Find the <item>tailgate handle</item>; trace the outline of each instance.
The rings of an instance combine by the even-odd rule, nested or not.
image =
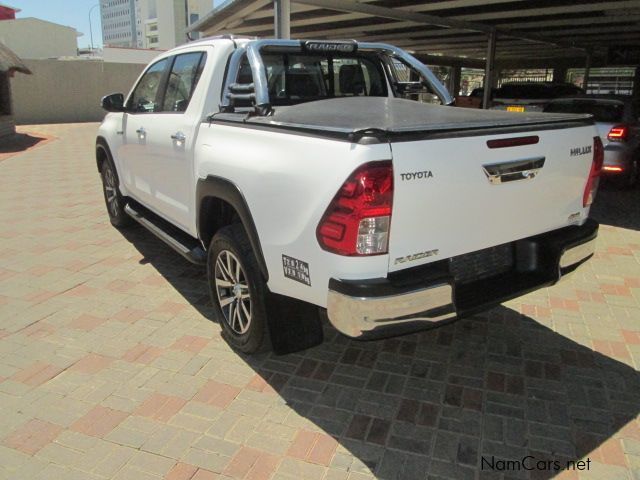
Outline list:
[[[513,181],[524,180],[530,180],[536,177],[540,170],[544,165],[545,161],[545,157],[531,158],[485,165],[482,168],[490,183],[495,185]]]

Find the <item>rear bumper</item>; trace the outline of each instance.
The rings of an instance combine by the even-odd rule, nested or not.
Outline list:
[[[604,148],[603,175],[619,175],[628,173],[630,169],[633,158],[632,152],[627,145],[610,142],[611,143],[606,144]]]
[[[494,275],[473,281],[456,278],[450,267],[451,261],[448,259],[390,274],[388,278],[353,281],[330,280],[327,307],[327,313],[330,321],[338,331],[350,337],[364,339],[392,336],[419,330],[485,309],[542,287],[552,285],[590,258],[594,253],[598,227],[596,222],[589,219],[584,225],[568,227],[514,242],[503,247],[512,254],[512,263],[509,268]]]

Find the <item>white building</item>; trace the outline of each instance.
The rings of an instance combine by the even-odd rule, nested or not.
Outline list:
[[[102,22],[103,42],[104,46],[163,49],[169,49],[188,41],[186,28],[211,10],[213,4],[212,0],[101,0],[100,5]]]
[[[104,46],[136,47],[136,0],[101,0],[100,4],[103,42]]]
[[[77,37],[81,35],[74,28],[30,17],[24,18],[0,20],[0,41],[22,59],[43,59],[77,55]]]
[[[169,49],[189,41],[186,31],[187,27],[209,12],[212,8],[212,0],[136,0],[136,20],[137,48]]]

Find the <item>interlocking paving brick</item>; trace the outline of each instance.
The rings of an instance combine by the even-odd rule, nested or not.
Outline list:
[[[186,401],[181,398],[155,393],[148,398],[133,412],[134,414],[154,419],[160,422],[167,422],[185,405]]]
[[[230,405],[236,397],[240,391],[238,388],[212,380],[209,380],[195,396],[194,401],[201,402],[224,409]]]
[[[38,386],[52,379],[64,370],[64,369],[57,366],[40,361],[37,361],[25,369],[13,375],[12,380],[31,386]]]
[[[92,436],[103,437],[111,432],[115,428],[125,419],[130,415],[126,412],[123,412],[98,405],[84,416],[76,421],[71,427],[72,430]]]
[[[33,419],[14,431],[2,441],[4,445],[32,455],[40,450],[54,440],[56,436],[62,432],[63,428],[57,425],[37,419]]]
[[[165,477],[165,480],[191,480],[195,474],[199,470],[195,466],[180,462],[175,464],[173,468],[169,471]]]
[[[81,359],[73,365],[70,369],[70,371],[75,371],[88,374],[94,374],[102,370],[108,366],[114,359],[101,355],[91,353]]]

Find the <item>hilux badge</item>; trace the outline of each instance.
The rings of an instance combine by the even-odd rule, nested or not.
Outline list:
[[[588,145],[586,146],[570,148],[570,156],[579,156],[591,153],[592,149],[592,145]]]

